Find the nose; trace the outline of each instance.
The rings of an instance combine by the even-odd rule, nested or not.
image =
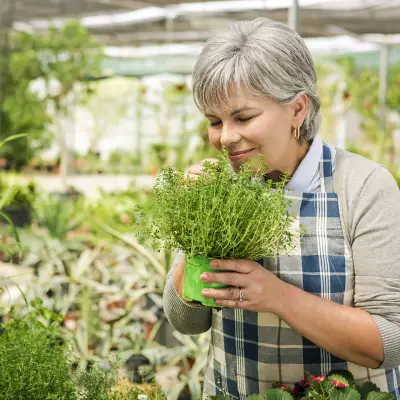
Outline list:
[[[230,148],[241,140],[241,134],[233,128],[228,126],[226,123],[222,128],[220,140],[221,146],[225,148]]]

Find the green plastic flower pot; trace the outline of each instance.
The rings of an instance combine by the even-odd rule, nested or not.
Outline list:
[[[218,272],[210,267],[211,258],[196,256],[192,258],[186,256],[186,262],[184,271],[183,296],[184,299],[191,302],[199,302],[205,306],[222,308],[222,306],[216,304],[215,300],[211,298],[206,298],[202,296],[202,290],[206,288],[222,288],[228,286],[224,284],[204,282],[200,280],[200,275],[204,272]]]

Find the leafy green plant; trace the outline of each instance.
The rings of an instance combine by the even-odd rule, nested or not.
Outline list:
[[[52,100],[57,112],[71,106],[65,101],[76,87],[77,82],[81,83],[79,91],[75,90],[75,102],[85,98],[89,91],[87,77],[99,74],[102,54],[101,48],[79,21],[68,21],[59,28],[52,26],[47,31],[36,35],[25,32],[9,31],[8,49],[1,49],[0,56],[2,75],[2,107],[0,107],[2,126],[2,135],[9,136],[23,132],[27,134],[25,140],[9,142],[2,149],[0,154],[8,160],[11,168],[18,170],[25,165],[33,158],[51,145],[54,136],[48,127],[53,122],[58,122],[60,116],[49,113],[48,101]],[[44,81],[48,87],[47,94],[43,95],[32,89],[33,84],[39,80]],[[54,90],[49,86],[53,86],[54,82],[58,82],[59,90]]]
[[[11,228],[11,233],[12,237],[17,245],[18,249],[20,249],[20,240],[19,235],[14,225],[9,217],[3,210],[4,206],[10,202],[10,198],[13,198],[15,194],[15,191],[13,187],[9,187],[8,190],[0,190],[1,195],[0,200],[0,218],[5,219]],[[15,250],[10,246],[1,242],[0,243],[0,251],[4,253],[9,257]],[[24,134],[20,134],[11,136],[0,142],[0,149],[8,142],[27,136]]]
[[[151,145],[150,150],[151,157],[152,161],[152,165],[153,171],[157,171],[160,168],[164,167],[169,157],[170,150],[170,146],[168,144],[164,143],[155,143]]]
[[[62,317],[43,306],[43,301],[37,298],[30,303],[32,310],[23,315],[12,309],[8,316],[9,320],[1,326],[0,335],[0,365],[1,371],[0,388],[3,400],[23,400],[27,399],[38,400],[48,399],[61,400],[137,400],[143,398],[166,400],[166,396],[152,379],[144,388],[136,387],[127,380],[118,378],[118,362],[110,362],[108,368],[101,368],[98,363],[93,363],[86,371],[81,371],[74,366],[76,358],[73,353],[73,348],[63,336],[61,327]]]
[[[367,68],[357,68],[355,60],[347,56],[336,58],[337,65],[342,68],[343,74],[343,79],[346,85],[346,100],[351,108],[357,112],[362,118],[361,126],[365,139],[361,150],[364,154],[366,151],[371,159],[388,166],[390,170],[396,170],[398,156],[396,146],[396,124],[390,121],[390,113],[394,113],[398,114],[400,110],[400,63],[389,66],[388,76],[387,111],[382,127],[380,123],[379,71]]]
[[[76,400],[74,384],[71,378],[69,360],[69,349],[59,336],[59,329],[60,317],[41,307],[40,301],[31,303],[35,310],[22,317],[10,311],[11,320],[2,326],[3,331],[0,337],[0,368],[1,372],[0,391],[4,400],[27,399],[37,400],[50,399]]]
[[[17,183],[10,177],[0,179],[0,190],[3,194],[3,198],[1,200],[1,207],[26,207],[30,209],[33,202],[37,193],[36,185],[33,181],[26,184]]]
[[[216,164],[206,161],[203,173],[195,180],[188,176],[181,170],[175,170],[169,167],[163,169],[158,177],[154,188],[151,218],[152,222],[151,229],[142,231],[154,248],[179,249],[183,251],[189,256],[198,256],[214,258],[249,259],[255,260],[265,257],[276,256],[292,248],[294,233],[290,230],[295,217],[287,211],[290,203],[285,196],[284,188],[287,181],[286,176],[281,182],[275,183],[265,178],[266,166],[262,163],[247,163],[234,175],[227,155],[221,153]]]
[[[53,195],[43,195],[35,201],[34,208],[35,214],[39,225],[46,228],[51,237],[62,239],[67,235],[67,233],[76,229],[83,223],[86,216],[87,216],[83,207],[80,207],[82,203],[77,203],[67,199],[61,199]]]

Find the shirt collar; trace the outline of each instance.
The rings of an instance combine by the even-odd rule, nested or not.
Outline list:
[[[323,149],[323,144],[321,136],[318,134],[313,140],[311,145],[306,155],[298,167],[285,188],[297,192],[307,192],[313,179],[315,175],[318,171]]]

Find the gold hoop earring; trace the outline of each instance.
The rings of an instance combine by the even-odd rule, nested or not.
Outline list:
[[[294,128],[294,138],[297,140],[301,139],[300,138],[300,128]]]

